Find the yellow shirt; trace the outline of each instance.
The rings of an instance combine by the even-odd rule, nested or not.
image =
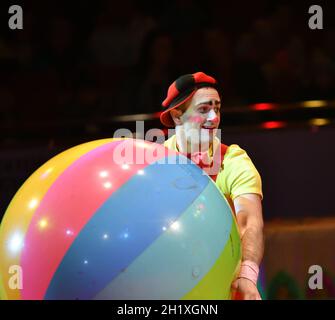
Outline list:
[[[225,196],[230,204],[233,205],[232,201],[238,196],[248,193],[252,193],[259,194],[263,199],[261,178],[256,168],[247,154],[246,151],[235,144],[231,144],[227,149],[219,172],[216,180],[216,184],[219,189]],[[164,146],[173,150],[178,151],[175,134],[170,138],[164,142]],[[220,140],[216,137],[214,141],[213,148],[215,151],[217,147],[220,147]],[[212,150],[209,151],[209,156],[212,156]]]

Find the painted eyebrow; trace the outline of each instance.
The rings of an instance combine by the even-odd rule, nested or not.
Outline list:
[[[196,105],[197,106],[204,105],[202,104],[207,104],[212,105],[212,101],[203,101],[205,102],[201,102]],[[221,101],[217,100],[215,101],[215,105],[217,105],[221,104]]]

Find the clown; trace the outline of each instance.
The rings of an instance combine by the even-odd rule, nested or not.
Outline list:
[[[222,144],[217,135],[220,122],[221,106],[221,98],[219,94],[219,87],[216,80],[202,72],[191,74],[183,75],[170,85],[167,96],[162,105],[165,109],[160,116],[161,122],[167,127],[175,127],[176,134],[169,138],[164,145],[169,148],[185,154],[209,174],[228,201],[236,217],[240,233],[242,245],[242,260],[240,272],[232,284],[232,292],[246,300],[257,300],[261,298],[257,288],[257,282],[260,264],[263,256],[264,248],[262,206],[262,193],[261,178],[257,170],[246,152],[235,144],[229,146]]]

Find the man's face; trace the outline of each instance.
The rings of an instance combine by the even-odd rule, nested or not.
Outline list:
[[[212,143],[217,131],[220,121],[220,110],[221,104],[219,95],[216,89],[212,88],[199,88],[188,103],[189,105],[187,109],[180,118],[182,127],[188,143],[195,144],[193,143],[200,144],[202,148]]]

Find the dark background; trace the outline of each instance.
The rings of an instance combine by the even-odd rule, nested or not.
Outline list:
[[[156,116],[169,84],[182,74],[203,71],[218,79],[222,87],[223,103],[222,127],[224,140],[227,144],[236,143],[247,150],[262,175],[264,187],[264,220],[294,217],[329,216],[335,214],[335,203],[332,199],[334,190],[335,136],[334,118],[335,82],[335,1],[197,1],[193,0],[151,1],[45,1],[30,1],[1,1],[0,8],[0,169],[1,215],[15,193],[29,175],[47,160],[61,151],[83,142],[112,136],[115,130],[122,127],[134,129],[134,121],[142,117],[135,116],[130,120],[124,120],[123,115],[147,114],[146,128],[162,128]],[[10,30],[8,26],[8,7],[17,3],[23,7],[24,30]],[[310,30],[308,8],[315,4],[323,6],[324,30]],[[300,102],[307,100],[327,100],[325,108],[302,109]],[[275,110],[257,111],[252,105],[264,102],[276,103]],[[315,118],[327,119],[327,125],[321,126],[312,125],[310,121]],[[282,127],[266,130],[268,121],[284,123]]]

